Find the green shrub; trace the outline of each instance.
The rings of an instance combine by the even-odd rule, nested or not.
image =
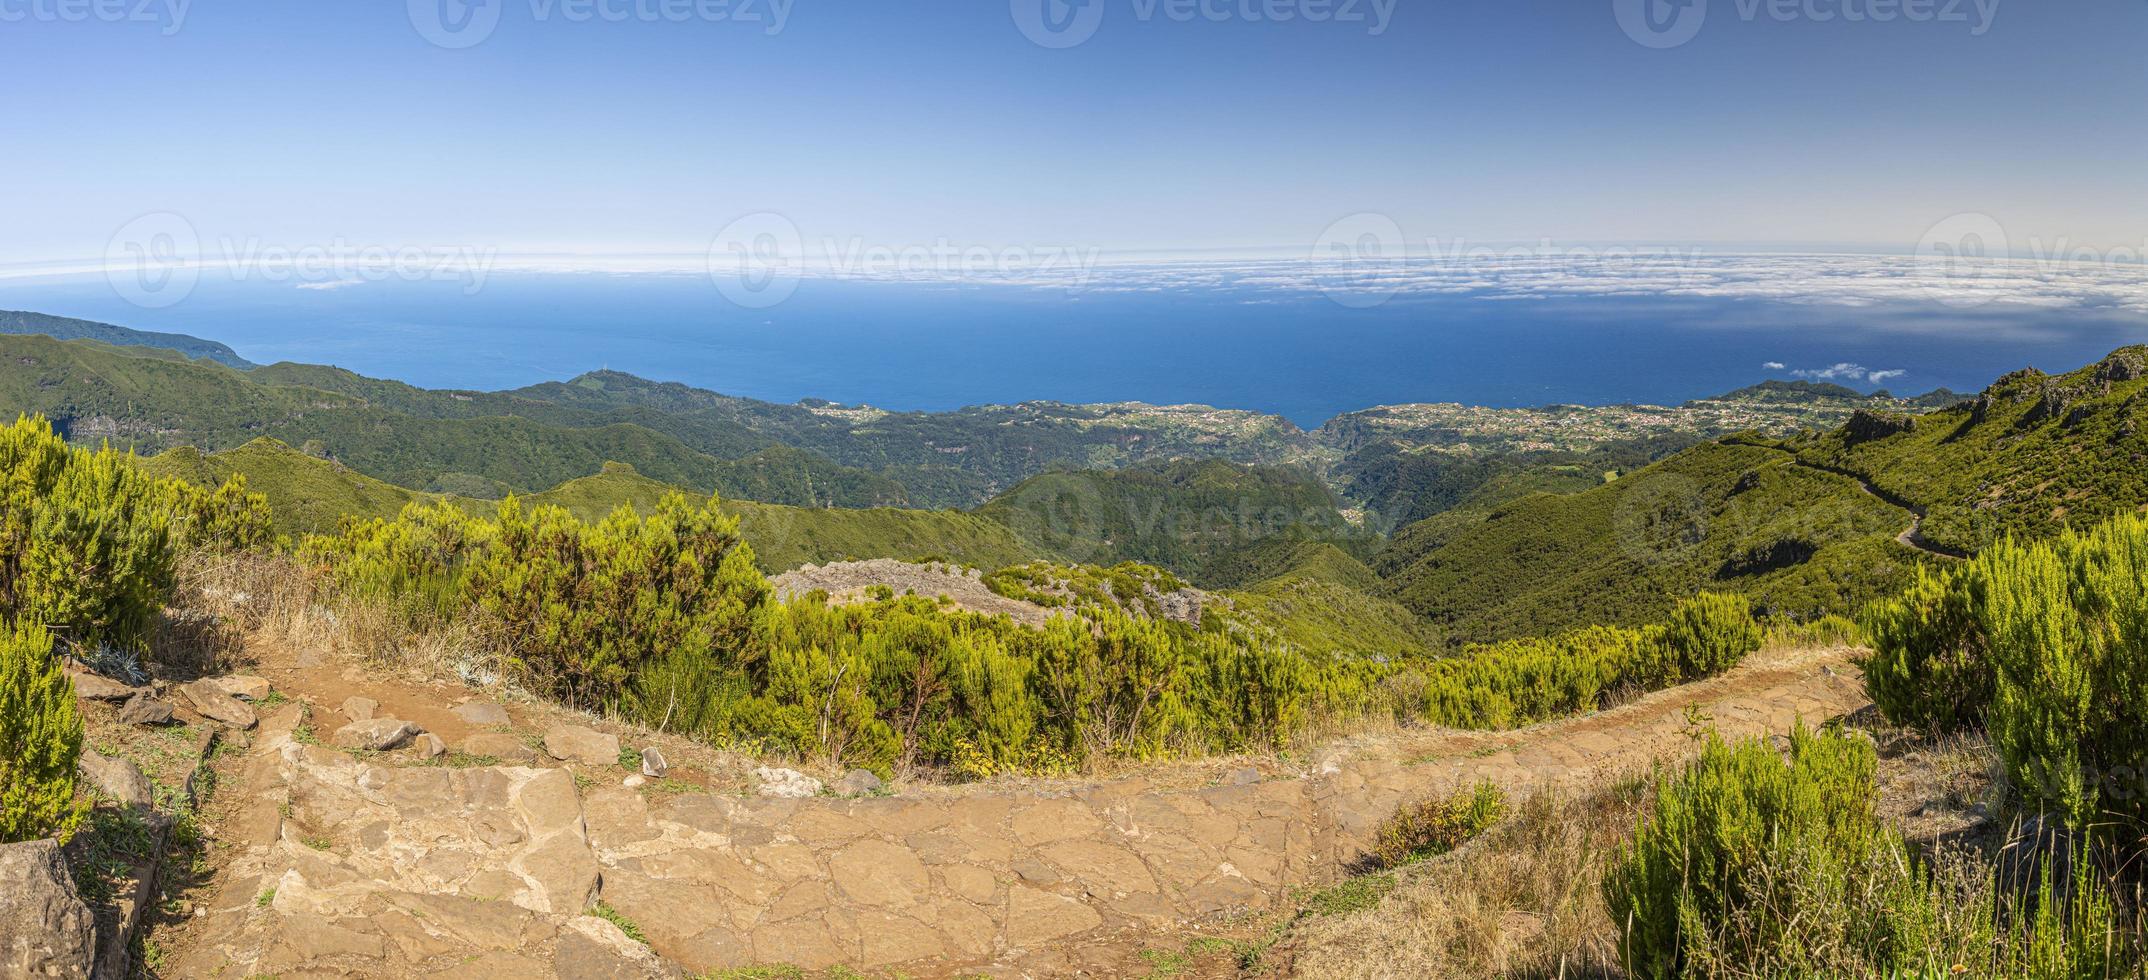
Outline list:
[[[1751,614],[1750,603],[1744,596],[1703,593],[1677,606],[1669,619],[1663,637],[1674,679],[1691,679],[1715,675],[1733,667],[1762,645],[1762,630]]]
[[[1614,856],[1603,886],[1612,918],[1621,931],[1617,952],[1628,970],[1639,977],[1735,974],[1809,975],[1783,969],[1808,953],[1871,965],[1891,963],[1905,918],[1921,910],[1909,876],[1897,873],[1908,859],[1899,839],[1880,828],[1874,813],[1876,755],[1868,741],[1830,732],[1814,734],[1800,725],[1792,734],[1788,759],[1760,739],[1730,744],[1712,735],[1699,758],[1681,773],[1658,777],[1653,812],[1645,816],[1631,843]],[[1810,969],[1826,964],[1806,962],[1795,965]]]
[[[1868,692],[1883,715],[1892,723],[1934,734],[1981,725],[1992,696],[1995,671],[1984,648],[1978,617],[1984,582],[1975,565],[1938,573],[1920,567],[1912,584],[1899,595],[1868,605],[1860,618],[1872,652],[1860,662]]]
[[[496,540],[469,565],[470,601],[502,627],[506,644],[536,682],[572,705],[590,707],[614,705],[634,675],[649,662],[680,649],[741,650],[752,630],[750,613],[764,601],[768,587],[737,534],[738,520],[720,513],[713,497],[698,505],[672,493],[645,519],[624,506],[595,526],[583,523],[561,508],[540,506],[527,511],[512,497],[500,506]]]
[[[107,645],[145,651],[155,620],[171,590],[174,560],[167,513],[159,504],[160,488],[138,472],[126,456],[106,450],[87,452],[69,448],[41,417],[24,417],[0,431],[0,608],[20,621],[41,624],[74,649],[88,650]]]
[[[2081,826],[2096,826],[2112,837],[2138,842],[2148,827],[2148,793],[2143,793],[2143,762],[2148,759],[2148,518],[2130,515],[2083,534],[2070,532],[2047,544],[1994,546],[1976,562],[1985,582],[1980,621],[1996,673],[1989,725],[2011,779],[2031,808],[2058,812]]]
[[[1622,963],[1635,977],[1980,976],[2074,980],[2140,975],[2139,923],[2121,923],[2110,879],[2093,868],[2086,852],[2074,860],[2071,881],[2054,881],[2055,861],[2042,861],[2041,878],[2018,893],[2005,890],[1989,861],[1960,851],[1941,849],[1933,868],[1919,866],[1899,835],[1883,826],[1874,812],[1876,755],[1869,741],[1833,732],[1813,733],[1800,726],[1793,731],[1787,757],[1759,739],[1728,744],[1712,736],[1698,759],[1682,769],[1657,774],[1653,807],[1605,872],[1604,889]]]
[[[1425,670],[1425,719],[1434,724],[1473,729],[1502,729],[1599,709],[1614,692],[1653,690],[1720,672],[1735,664],[1760,644],[1760,630],[1743,598],[1703,594],[1678,606],[1668,624],[1637,629],[1593,627],[1546,639],[1529,638],[1468,647],[1460,655],[1430,664]]]
[[[1428,800],[1404,806],[1381,825],[1371,857],[1371,863],[1380,868],[1392,868],[1414,861],[1450,852],[1484,832],[1503,817],[1507,809],[1507,797],[1497,786],[1488,782],[1481,782],[1470,789],[1457,791],[1444,799]]]
[[[224,553],[263,548],[274,542],[273,520],[267,496],[248,491],[246,477],[235,474],[213,492],[180,480],[164,480],[157,483],[172,531],[174,543],[181,549]]]
[[[0,634],[0,845],[58,834],[67,836],[82,818],[84,808],[75,802],[76,768],[84,737],[72,686],[54,653],[49,635],[41,628],[17,625]]]

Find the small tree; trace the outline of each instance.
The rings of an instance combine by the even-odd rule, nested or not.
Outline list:
[[[82,818],[83,808],[75,801],[76,769],[83,739],[82,725],[77,715],[73,687],[53,653],[50,635],[40,627],[17,625],[0,634],[0,844],[20,842],[57,834],[67,836]]]

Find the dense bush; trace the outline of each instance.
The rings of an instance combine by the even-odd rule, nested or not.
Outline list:
[[[1743,596],[1703,593],[1682,603],[1672,613],[1662,635],[1669,680],[1712,676],[1732,667],[1761,646],[1762,630],[1751,614],[1750,602]]]
[[[1912,584],[1899,595],[1873,603],[1859,617],[1872,652],[1860,662],[1869,695],[1889,722],[1933,734],[1982,725],[1992,694],[1995,673],[1986,652],[1978,620],[1984,581],[1974,565],[1940,572],[1920,568]]]
[[[274,541],[273,520],[266,495],[250,492],[244,475],[234,475],[213,491],[177,479],[156,482],[171,528],[172,540],[179,549],[207,552],[232,552],[263,548]]]
[[[526,510],[512,497],[501,506],[490,546],[469,566],[467,590],[472,603],[505,629],[505,641],[554,695],[580,707],[614,704],[644,663],[675,649],[742,650],[752,627],[748,616],[764,599],[769,586],[754,567],[752,552],[738,539],[737,519],[718,512],[713,497],[698,505],[675,493],[666,497],[646,519],[625,508],[595,525],[585,524],[556,506]]]
[[[1380,868],[1394,868],[1412,861],[1447,853],[1481,834],[1502,818],[1507,811],[1507,797],[1497,786],[1488,782],[1482,782],[1469,789],[1459,790],[1446,798],[1422,801],[1404,806],[1381,825],[1371,856],[1371,863]]]
[[[1435,724],[1474,729],[1507,728],[1597,709],[1614,693],[1647,691],[1722,672],[1758,647],[1761,634],[1743,598],[1702,594],[1677,607],[1670,623],[1638,629],[1594,627],[1547,639],[1523,639],[1466,648],[1461,654],[1426,667],[1425,719]]]
[[[50,636],[41,628],[17,625],[0,632],[0,845],[70,832],[84,812],[75,799],[76,767],[83,740],[82,725],[76,713],[74,690],[52,648]]]
[[[2049,543],[1996,546],[1976,562],[1985,580],[1980,622],[1996,673],[1989,723],[1992,739],[2020,793],[2031,806],[2068,815],[2079,826],[2093,825],[2136,844],[2148,828],[2148,793],[2143,793],[2144,760],[2148,760],[2148,518],[2128,515],[2087,533],[2068,533]]]
[[[1875,751],[1864,738],[1800,728],[1793,731],[1787,756],[1759,739],[1730,744],[1712,736],[1698,760],[1681,770],[1657,775],[1654,802],[1631,842],[1614,855],[1603,881],[1607,904],[1618,933],[1617,952],[1629,973],[1641,978],[1749,976],[1993,976],[2074,980],[2138,975],[2137,929],[2121,925],[2108,878],[2077,859],[2070,880],[2053,880],[2057,861],[2043,861],[2039,879],[2011,892],[1988,862],[1957,852],[1943,852],[1932,869],[1916,863],[1900,836],[1882,825],[1876,815]]]
[[[0,608],[22,622],[40,624],[74,649],[90,650],[107,645],[144,650],[155,619],[171,589],[174,563],[167,490],[139,474],[126,456],[107,450],[88,452],[69,448],[42,418],[29,417],[0,430]]]

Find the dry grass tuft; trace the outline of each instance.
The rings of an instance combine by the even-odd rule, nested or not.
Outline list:
[[[1304,917],[1284,944],[1295,976],[1331,978],[1379,978],[1584,977],[1615,974],[1614,934],[1599,884],[1607,854],[1631,833],[1643,796],[1639,783],[1620,783],[1578,799],[1541,793],[1523,803],[1513,818],[1457,852],[1397,871],[1395,887],[1371,907],[1341,915]]]

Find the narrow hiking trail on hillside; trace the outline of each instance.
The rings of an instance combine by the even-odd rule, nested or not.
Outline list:
[[[1922,536],[1922,526],[1927,514],[1925,508],[1882,488],[1862,475],[1846,469],[1810,462],[1791,450],[1776,446],[1768,446],[1789,456],[1793,465],[1854,481],[1865,494],[1908,513],[1912,519],[1909,526],[1893,538],[1897,543],[1907,548],[1937,558],[1949,560],[1967,560],[1971,555],[1932,542]]]
[[[1366,851],[1381,822],[1402,804],[1489,779],[1516,797],[1623,777],[1696,751],[1699,733],[1772,734],[1857,710],[1866,700],[1845,649],[1757,657],[1732,673],[1590,715],[1512,732],[1404,731],[1342,739],[1293,766],[1275,758],[1162,766],[1102,779],[900,787],[891,795],[781,799],[757,796],[713,754],[556,708],[260,647],[251,666],[291,702],[268,716],[229,771],[210,824],[218,842],[213,882],[191,898],[200,911],[157,931],[168,975],[658,977],[750,966],[861,969],[869,974],[1035,976],[1146,974],[1144,953],[1235,915],[1288,909],[1297,888],[1333,882]],[[456,747],[491,748],[424,759],[410,749],[346,752],[326,745],[349,711],[417,722]],[[583,754],[564,760],[533,746],[569,722],[619,736],[623,747],[658,745],[677,762],[670,778],[642,781],[633,770]]]

